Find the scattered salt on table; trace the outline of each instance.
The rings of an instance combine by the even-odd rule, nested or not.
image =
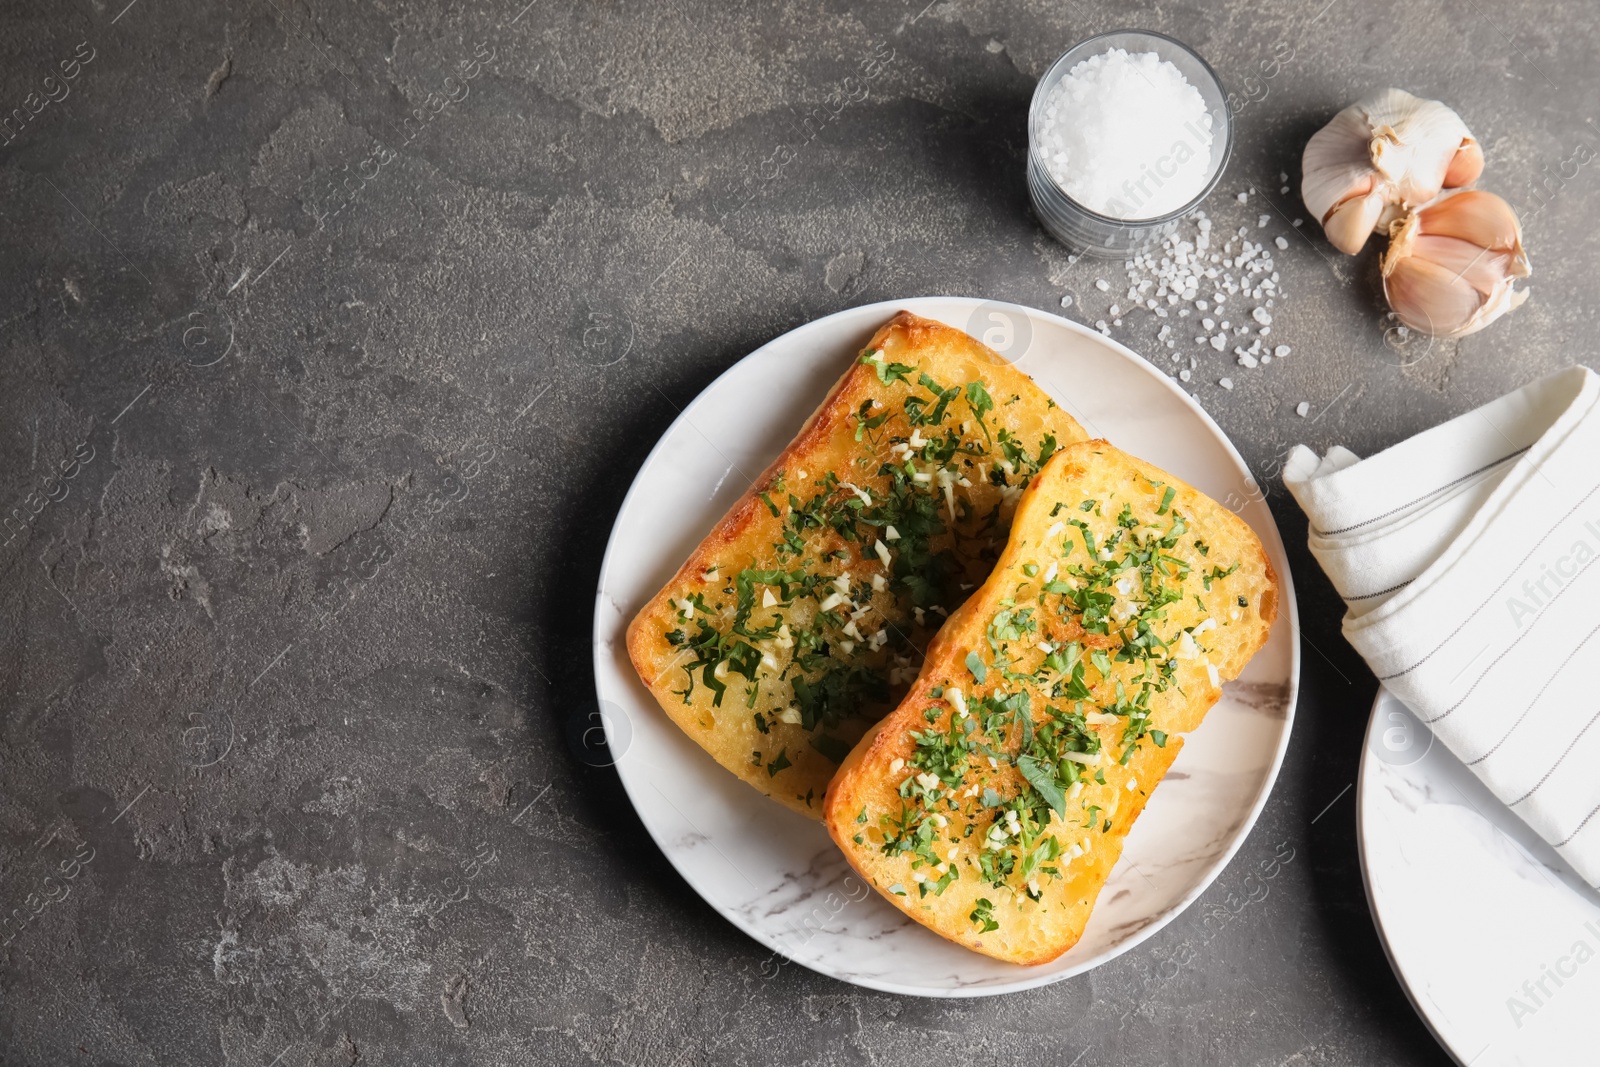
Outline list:
[[[1180,337],[1192,337],[1195,348],[1183,347],[1204,357],[1206,345],[1234,366],[1255,370],[1290,355],[1290,345],[1267,342],[1274,330],[1277,303],[1286,296],[1274,255],[1278,241],[1252,241],[1256,229],[1244,224],[1226,232],[1202,210],[1181,219],[1160,246],[1133,253],[1124,263],[1125,281],[1094,280],[1096,289],[1107,294],[1104,302],[1073,296],[1072,305],[1082,309],[1085,322],[1093,313],[1107,313],[1092,325],[1107,337],[1126,323],[1139,327],[1141,312],[1148,312],[1154,344],[1170,351],[1169,373],[1184,383],[1198,383],[1203,372],[1196,357],[1177,350]],[[1234,378],[1210,379],[1226,391],[1234,389]],[[1192,325],[1173,325],[1172,319],[1193,316]]]

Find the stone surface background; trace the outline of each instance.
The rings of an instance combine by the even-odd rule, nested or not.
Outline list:
[[[1576,148],[1600,145],[1596,12],[1577,0],[1524,3],[1238,0],[1202,4],[813,0],[766,4],[239,0],[8,0],[0,21],[0,109],[19,109],[0,155],[0,505],[15,519],[0,554],[0,935],[0,1060],[7,1064],[766,1064],[1357,1065],[1446,1063],[1392,976],[1367,913],[1354,837],[1353,778],[1375,683],[1339,636],[1340,607],[1303,549],[1305,525],[1275,478],[1277,458],[1295,441],[1372,451],[1572,360],[1591,360],[1600,183]],[[611,519],[641,459],[678,410],[729,363],[796,324],[857,303],[927,293],[974,294],[1096,317],[1094,278],[1120,278],[1120,264],[1071,263],[1031,220],[1022,180],[1026,106],[1037,75],[1076,39],[1124,24],[1162,30],[1194,45],[1245,100],[1224,194],[1257,187],[1249,206],[1216,202],[1218,223],[1290,235],[1274,332],[1295,354],[1253,372],[1213,355],[1189,387],[1259,471],[1293,552],[1305,626],[1305,690],[1285,771],[1253,837],[1203,901],[1138,950],[1089,975],[1029,994],[949,1004],[863,992],[770,959],[687,889],[644,833],[611,772],[576,742],[594,705],[588,643],[595,576]],[[1344,260],[1296,216],[1299,148],[1337,108],[1387,83],[1448,100],[1487,146],[1486,184],[1525,211],[1536,295],[1508,320],[1457,344],[1386,340],[1373,251]],[[1155,325],[1132,316],[1116,335],[1149,353]]]

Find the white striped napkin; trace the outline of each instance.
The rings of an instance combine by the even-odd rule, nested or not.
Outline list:
[[[1600,888],[1600,683],[1592,676],[1600,662],[1600,531],[1600,376],[1573,366],[1364,460],[1337,446],[1321,459],[1303,444],[1293,451],[1284,470],[1284,481],[1311,520],[1310,549],[1348,604],[1343,632],[1379,677],[1489,789],[1557,849],[1587,882]]]

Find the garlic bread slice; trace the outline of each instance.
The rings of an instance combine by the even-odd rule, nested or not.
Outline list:
[[[755,482],[629,626],[626,642],[633,665],[669,717],[721,764],[763,793],[817,819],[828,783],[856,740],[897,701],[917,674],[927,642],[949,614],[986,578],[1005,543],[1013,513],[1026,485],[1057,448],[1087,438],[1080,426],[1024,374],[962,331],[903,311],[879,330],[785,451]]]
[[[1191,731],[1265,641],[1277,612],[1276,577],[1259,541],[1242,519],[1171,475],[1097,440],[1058,449],[1018,504],[1007,546],[986,582],[940,630],[908,695],[854,750],[832,782],[825,804],[825,824],[856,870],[896,906],[940,935],[987,955],[1023,964],[1047,963],[1077,943],[1131,827]]]

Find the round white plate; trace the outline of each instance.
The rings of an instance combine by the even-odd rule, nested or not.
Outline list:
[[[1451,1056],[1464,1067],[1531,1067],[1596,1063],[1600,1052],[1600,899],[1543,840],[1505,806],[1392,694],[1380,688],[1367,734],[1358,784],[1358,832],[1367,896],[1389,959],[1419,1014]]]
[[[1077,323],[1016,305],[959,298],[919,298],[864,306],[819,319],[776,339],[728,369],[681,413],[646,460],[620,510],[602,566],[595,612],[595,671],[602,721],[623,784],[651,835],[684,878],[723,916],[777,954],[840,980],[875,989],[924,996],[976,996],[1032,988],[1078,974],[1126,951],[1161,928],[1206,889],[1241,844],[1267,798],[1289,738],[1299,671],[1297,606],[1278,531],[1246,466],[1216,425],[1188,395],[1135,354]],[[719,766],[666,717],[630,667],[623,639],[628,620],[664,584],[722,514],[781,450],[877,328],[902,308],[962,328],[990,344],[1028,373],[1090,431],[1164,468],[1238,510],[1260,535],[1282,583],[1282,612],[1268,643],[1195,732],[1135,826],[1079,944],[1053,963],[1029,968],[996,961],[949,943],[903,916],[855,876],[820,825],[768,801]]]

